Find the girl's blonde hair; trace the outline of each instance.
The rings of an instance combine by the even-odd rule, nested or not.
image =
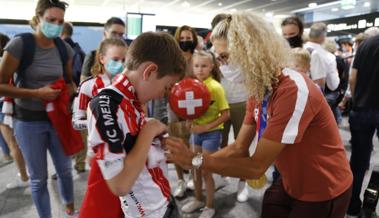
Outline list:
[[[249,95],[253,96],[257,101],[262,101],[266,92],[272,93],[273,88],[278,82],[278,77],[282,69],[288,65],[288,56],[290,49],[288,44],[282,36],[275,31],[273,26],[268,23],[261,17],[250,12],[239,12],[228,17],[219,23],[212,32],[211,39],[213,41],[218,39],[227,40],[230,55],[229,59],[231,64],[240,66],[245,78],[246,87],[248,91]]]
[[[91,73],[94,77],[100,74],[103,74],[103,64],[101,64],[100,59],[100,55],[105,55],[107,51],[110,46],[115,46],[127,48],[127,45],[123,39],[115,38],[109,38],[111,39],[106,39],[102,41],[97,51],[96,52],[95,62],[92,68],[91,69]]]
[[[214,79],[219,82],[221,81],[221,74],[218,63],[216,60],[215,56],[212,53],[204,51],[196,51],[193,55],[193,60],[196,57],[205,57],[209,58],[209,59],[213,65],[212,72],[211,70],[210,74],[212,77]]]

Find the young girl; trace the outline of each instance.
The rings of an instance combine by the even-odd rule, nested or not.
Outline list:
[[[205,114],[193,121],[193,125],[191,129],[192,133],[192,137],[196,152],[201,152],[205,154],[209,154],[218,150],[221,143],[222,135],[223,123],[228,120],[230,115],[229,110],[229,106],[223,89],[220,83],[220,72],[214,57],[209,53],[201,51],[194,53],[193,59],[193,68],[195,77],[206,85],[211,94],[211,104]],[[210,218],[214,216],[215,212],[213,201],[214,197],[214,180],[211,173],[207,171],[203,171],[202,174],[205,182],[206,194],[206,206],[199,218]],[[201,196],[201,174],[200,170],[195,170],[195,195],[196,199],[183,206],[183,212],[190,213],[202,207]]]
[[[87,130],[87,107],[90,100],[99,93],[101,89],[111,84],[113,78],[124,70],[124,65],[127,48],[126,43],[121,39],[112,38],[103,40],[97,52],[96,62],[92,70],[92,77],[82,82],[78,90],[78,96],[75,98],[73,108],[73,120],[72,120],[74,128],[80,130]],[[87,206],[91,204],[90,202],[103,203],[102,205],[111,207],[106,209],[107,217],[113,218],[113,217],[117,218],[122,217],[121,205],[118,197],[113,195],[109,190],[100,174],[94,173],[94,169],[90,171],[90,177],[97,178],[98,183],[96,187],[103,185],[101,193],[95,196],[90,196],[86,195],[84,202],[80,211],[80,217],[104,217],[104,214],[102,214],[97,211],[90,210]],[[88,156],[92,157],[92,152],[88,151]],[[91,161],[91,166],[96,168]],[[89,189],[92,184],[89,184]]]
[[[92,77],[87,79],[82,82],[78,89],[78,94],[74,101],[73,112],[73,124],[74,128],[80,130],[87,129],[87,123],[86,112],[89,101],[99,92],[99,90],[111,84],[112,79],[119,73],[123,72],[127,47],[126,43],[120,39],[113,38],[103,40],[98,50],[95,64],[92,69]]]

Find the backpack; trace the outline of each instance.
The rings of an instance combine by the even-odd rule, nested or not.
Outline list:
[[[18,84],[23,76],[24,76],[26,69],[31,65],[33,61],[36,48],[36,41],[33,34],[31,33],[23,33],[15,35],[21,37],[23,44],[22,53],[19,65],[17,70],[17,74],[15,78],[15,84]],[[67,63],[68,59],[68,54],[66,46],[62,39],[58,37],[54,39],[55,46],[56,46],[59,52],[62,63],[63,75],[64,79],[66,82],[68,81],[66,69],[65,67]]]
[[[338,74],[340,81],[340,82],[336,90],[332,91],[326,86],[325,89],[325,94],[332,93],[338,93],[338,95],[336,99],[335,100],[334,104],[337,105],[341,102],[345,95],[346,91],[348,87],[349,81],[349,66],[346,59],[343,58],[339,56],[336,56],[336,59]]]
[[[74,83],[78,86],[80,82],[80,77],[81,75],[83,62],[85,57],[85,53],[84,52],[78,43],[75,43],[73,47],[72,47],[74,51],[72,63],[72,75]]]

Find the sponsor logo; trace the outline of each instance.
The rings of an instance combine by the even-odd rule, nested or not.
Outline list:
[[[117,142],[120,140],[117,136],[117,131],[112,127],[114,126],[116,122],[113,117],[112,114],[110,104],[110,97],[106,95],[103,95],[99,97],[100,99],[99,103],[101,114],[101,118],[103,119],[103,123],[106,128],[105,133],[109,141],[110,141],[113,143]]]
[[[108,160],[104,161],[104,167],[107,168],[108,168],[115,164],[120,164],[118,163],[123,162],[123,158],[117,158],[119,159],[112,160]]]

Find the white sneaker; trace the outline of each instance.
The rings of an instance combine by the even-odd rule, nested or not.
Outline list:
[[[346,218],[359,218],[359,216],[357,215],[346,215]]]
[[[200,214],[199,218],[212,218],[215,214],[215,210],[214,208],[210,208],[206,207],[202,209],[202,213]]]
[[[29,186],[29,180],[27,181],[23,181],[19,179],[17,179],[13,182],[9,183],[6,185],[6,189],[13,189],[20,188],[24,188]]]
[[[70,214],[69,215],[66,211],[65,214],[64,218],[79,218],[79,212],[80,211],[76,210],[74,211]]]
[[[246,202],[248,198],[248,188],[245,182],[246,181],[239,181],[238,185],[237,196],[237,201],[242,202]]]
[[[186,188],[185,182],[182,180],[178,180],[177,186],[174,192],[174,197],[179,197],[179,198],[184,196],[184,195]]]
[[[195,199],[193,200],[192,200],[187,203],[182,207],[182,211],[185,213],[191,213],[203,207],[204,205],[204,203]]]
[[[194,182],[193,178],[192,178],[188,180],[187,184],[187,188],[191,190],[195,190],[194,183]]]

